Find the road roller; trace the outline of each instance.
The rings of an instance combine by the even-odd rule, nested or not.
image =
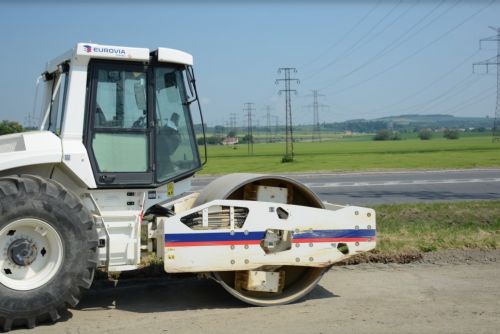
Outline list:
[[[368,208],[325,203],[307,187],[292,178],[277,175],[231,174],[219,177],[200,190],[193,191],[191,181],[206,162],[206,146],[198,146],[192,111],[197,109],[203,122],[193,67],[193,56],[185,52],[162,47],[155,49],[79,43],[75,47],[49,62],[37,81],[35,111],[40,121],[37,130],[0,136],[0,330],[7,331],[16,327],[32,328],[41,323],[57,321],[66,309],[77,305],[82,295],[92,284],[95,271],[120,272],[139,269],[145,256],[154,255],[162,259],[166,273],[195,273],[219,283],[229,294],[246,303],[261,306],[281,305],[299,300],[310,292],[334,263],[374,248],[376,243],[376,227],[375,212]]]

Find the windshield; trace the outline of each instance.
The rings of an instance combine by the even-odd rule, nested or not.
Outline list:
[[[157,182],[163,182],[178,175],[186,173],[200,167],[200,163],[196,144],[196,140],[192,123],[191,116],[187,102],[187,96],[184,83],[184,70],[177,67],[158,67],[154,69],[154,102],[155,106],[156,136],[155,148],[156,158],[156,174]]]

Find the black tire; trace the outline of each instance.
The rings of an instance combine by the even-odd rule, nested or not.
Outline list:
[[[75,307],[78,303],[84,290],[88,289],[92,283],[94,273],[97,263],[97,235],[91,213],[82,203],[77,196],[55,181],[29,175],[0,178],[0,231],[10,223],[25,218],[34,218],[48,223],[59,235],[63,246],[62,261],[60,267],[51,279],[40,287],[29,290],[15,290],[0,283],[0,330],[9,331],[14,327],[23,326],[31,328],[42,322],[49,321],[55,322],[68,307]],[[5,252],[0,252],[0,256],[7,256]]]

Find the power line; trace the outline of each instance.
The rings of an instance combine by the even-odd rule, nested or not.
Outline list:
[[[402,64],[420,53],[429,47],[441,40],[448,35],[463,25],[471,19],[476,16],[495,2],[495,0],[491,0],[489,3],[473,13],[445,32],[422,47],[416,50],[404,58],[388,67],[378,72],[363,80],[333,92],[331,94],[338,94],[353,88],[357,87],[366,83],[384,74]],[[332,86],[333,85],[327,85],[319,90],[323,90]]]
[[[274,121],[275,121],[274,131],[274,135],[276,142],[278,138],[279,126],[279,117],[277,116],[271,116]]]
[[[272,142],[272,135],[271,120],[272,116],[271,113],[272,107],[268,105],[265,106],[266,113],[265,118],[266,116],[266,140],[268,143]]]
[[[236,133],[236,125],[237,117],[236,113],[230,113],[229,124],[230,131]]]
[[[336,63],[341,59],[348,56],[352,54],[356,47],[368,38],[379,25],[383,23],[383,21],[393,13],[400,4],[401,4],[402,0],[399,0],[389,11],[370,28],[367,33],[363,35],[346,50],[340,55],[325,65],[315,71],[311,74],[305,77],[304,81],[305,80],[309,79]],[[372,37],[376,37],[378,35]]]
[[[312,90],[312,94],[310,95],[306,95],[313,98],[313,100],[312,104],[307,107],[314,109],[313,110],[313,118],[312,137],[312,141],[321,141],[321,133],[319,117],[319,112],[321,108],[327,108],[328,106],[319,103],[319,99],[320,97],[324,97],[326,95],[320,94],[319,95],[318,90]]]
[[[424,86],[420,89],[416,91],[411,94],[404,97],[389,105],[383,107],[377,108],[372,110],[372,112],[376,112],[389,109],[413,98],[417,96],[431,88],[454,72],[476,55],[480,52],[476,50],[472,55],[468,56],[462,60],[455,66],[446,72],[440,75],[429,83]]]
[[[437,10],[446,0],[442,0],[439,3],[423,16],[409,28],[390,43],[376,55],[369,60],[368,63],[376,61],[390,52],[398,48],[403,44],[408,41],[412,40],[412,38],[431,25],[459,4],[463,0],[458,0],[443,11],[429,21],[430,22],[425,23],[418,29],[412,33],[412,31],[416,28]],[[345,77],[357,71],[356,69],[349,73]],[[336,84],[340,81],[336,80],[334,84]],[[335,86],[333,84],[327,87]]]
[[[285,138],[286,144],[285,151],[285,155],[282,161],[285,162],[289,162],[293,161],[294,157],[293,146],[293,127],[292,116],[291,95],[292,91],[297,95],[297,91],[291,88],[291,83],[294,82],[298,84],[301,82],[297,79],[289,77],[291,73],[297,73],[297,69],[289,67],[284,68],[278,68],[278,74],[284,73],[284,78],[276,79],[275,83],[277,85],[281,82],[283,82],[285,87],[281,90],[279,90],[279,94],[285,93]]]
[[[429,109],[443,103],[456,96],[460,94],[471,87],[479,81],[480,77],[472,78],[474,77],[470,74],[462,80],[458,82],[440,94],[426,101],[404,108],[400,109],[404,111],[415,110]]]
[[[338,46],[342,42],[360,25],[367,19],[374,10],[378,7],[382,0],[378,0],[374,6],[359,20],[358,20],[356,24],[353,25],[349,31],[345,33],[342,37],[333,44],[331,45],[318,56],[311,61],[301,66],[299,66],[300,70],[316,62],[329,52],[331,50]]]
[[[480,78],[472,78],[468,81],[464,80],[460,81],[447,90],[441,94],[425,102],[423,106],[421,104],[420,108],[425,108],[430,109],[442,104],[448,101],[453,100],[455,97],[464,95],[462,94],[469,90],[480,81]],[[466,79],[470,77],[468,76]]]
[[[442,12],[428,23],[409,36],[407,37],[405,36],[409,33],[425,19],[441,6],[444,0],[439,3],[432,9],[413,25],[403,33],[401,34],[395,39],[376,54],[364,62],[353,69],[337,78],[336,79],[336,84],[341,80],[346,78],[357,72],[367,66],[381,59],[386,55],[399,47],[407,41],[411,40],[412,37],[419,33],[433,23],[442,16],[457,5],[462,0],[460,0],[455,3],[449,8]],[[418,2],[414,2],[413,6],[408,7],[407,11],[412,8],[418,4]]]
[[[458,110],[459,111],[471,106],[482,100],[484,100],[485,97],[489,97],[491,94],[496,88],[497,87],[490,87],[490,88],[475,95],[449,108],[442,113],[444,113],[449,114],[447,113],[456,114]]]
[[[253,155],[253,132],[252,125],[253,111],[255,111],[254,104],[255,103],[249,102],[245,102],[244,105],[243,111],[244,111],[247,118],[247,143],[248,155]]]
[[[440,18],[447,13],[463,0],[459,0],[439,14],[429,22],[425,24],[419,29],[412,34],[408,36],[417,26],[424,21],[438,9],[447,0],[441,0],[439,3],[423,16],[409,28],[403,33],[398,36],[395,40],[387,45],[381,52],[388,50],[379,56],[383,56],[402,45],[405,41],[409,41],[413,37],[432,24]],[[309,76],[306,79],[310,78],[317,74],[339,60],[338,58],[326,65],[320,70]],[[420,2],[415,2],[416,4]],[[412,6],[408,8],[413,8]]]
[[[490,26],[490,28],[496,32],[497,35],[486,38],[480,39],[480,48],[483,41],[484,42],[497,42],[497,55],[487,60],[479,62],[473,64],[473,72],[475,66],[486,66],[486,73],[490,72],[489,71],[489,66],[496,66],[497,76],[497,90],[495,114],[492,132],[492,142],[500,142],[500,67],[500,28]]]
[[[454,85],[443,92],[426,101],[417,103],[417,104],[401,109],[399,109],[399,112],[404,112],[408,113],[417,112],[422,113],[422,109],[434,109],[438,105],[448,101],[458,95],[462,94],[466,90],[471,88],[475,83],[479,81],[480,77],[473,78],[473,74],[470,74],[458,82]],[[378,111],[376,110],[374,111],[357,113],[360,115],[368,115]]]

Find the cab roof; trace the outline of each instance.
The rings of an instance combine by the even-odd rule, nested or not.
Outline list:
[[[137,61],[148,62],[153,55],[156,59],[156,61],[189,65],[193,65],[193,59],[192,55],[182,51],[173,49],[160,47],[156,49],[152,50],[145,48],[125,47],[121,46],[103,45],[92,43],[78,43],[76,46],[58,57],[47,63],[46,70],[49,73],[56,71],[57,67],[61,64],[69,61],[72,65],[79,65],[86,66],[91,59],[112,59],[128,61]]]

